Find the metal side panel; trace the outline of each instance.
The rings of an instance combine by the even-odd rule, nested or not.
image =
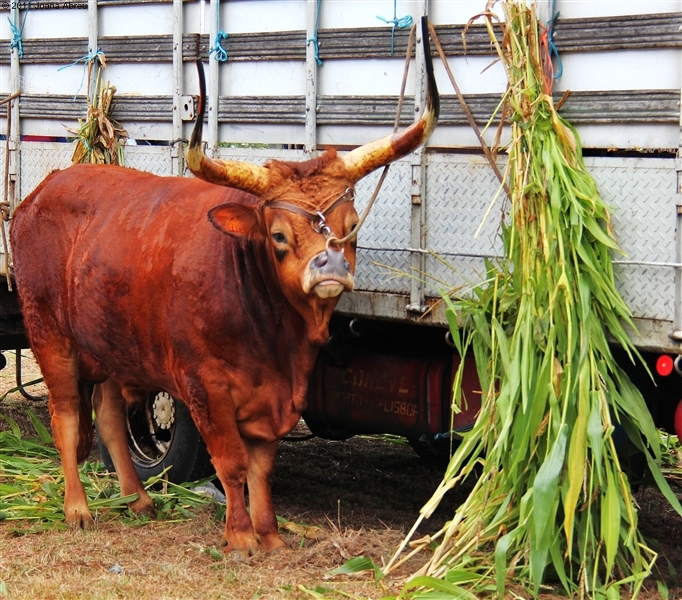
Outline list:
[[[678,347],[667,336],[673,327],[674,309],[674,268],[660,264],[629,264],[623,261],[639,263],[675,263],[676,172],[674,159],[634,158],[586,158],[587,167],[595,179],[603,198],[612,208],[612,223],[615,235],[626,256],[614,255],[617,286],[632,311],[639,333],[631,333],[632,340],[643,349],[671,350]],[[500,256],[502,245],[497,233],[504,205],[502,198],[496,200],[477,237],[476,232],[498,189],[498,183],[485,160],[477,156],[455,155],[429,155],[427,166],[427,220],[426,251],[434,253],[426,257],[427,292],[435,309],[421,320],[427,323],[445,325],[443,306],[438,304],[439,288],[460,288],[465,294],[469,286],[482,282],[485,274],[482,256]],[[367,254],[360,250],[358,291],[344,296],[339,305],[340,311],[350,315],[413,321],[417,316],[407,312],[409,282],[407,277],[394,279],[389,287],[382,282],[388,276],[386,269],[374,266],[377,272],[366,271]],[[395,206],[375,206],[373,218],[376,223],[388,219],[381,238],[375,228],[366,228],[361,235],[361,246],[372,246],[406,259],[409,254],[406,236],[401,240],[395,232],[407,227],[408,215],[400,216],[402,203],[408,204],[407,191],[396,195]]]
[[[65,168],[71,165],[71,159],[74,149],[74,145],[69,143],[43,142],[24,142],[20,143],[21,151],[21,180],[20,199],[25,199],[50,172]]]
[[[356,271],[356,289],[380,292],[409,293],[410,287],[410,256],[407,250],[410,244],[411,178],[412,169],[409,160],[403,159],[391,165],[389,172],[375,203],[358,236],[358,257]],[[358,182],[356,186],[356,210],[361,215],[375,189],[381,169]]]
[[[677,173],[674,159],[628,158],[593,158],[586,160],[586,165],[594,177],[604,200],[611,206],[614,234],[626,256],[614,255],[614,261],[633,261],[659,263],[675,263],[675,246]],[[614,269],[620,292],[636,318],[672,321],[674,317],[674,271],[673,267],[624,264],[618,264]]]
[[[124,154],[125,166],[135,169],[163,176],[172,176],[172,164],[171,151],[169,146],[128,145],[124,149]]]

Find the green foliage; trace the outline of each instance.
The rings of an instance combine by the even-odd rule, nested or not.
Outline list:
[[[447,581],[451,573],[469,573],[466,590],[492,584],[501,598],[510,582],[526,586],[535,596],[548,584],[588,598],[619,598],[622,590],[636,596],[656,557],[639,534],[630,484],[619,457],[629,447],[644,454],[655,481],[678,512],[682,509],[660,472],[660,439],[641,395],[612,356],[607,337],[615,339],[635,361],[640,359],[622,324],[632,325],[631,314],[615,287],[611,254],[618,249],[611,232],[608,210],[584,164],[577,131],[557,114],[543,73],[538,24],[533,10],[517,0],[500,2],[505,14],[504,37],[498,52],[510,81],[505,100],[512,124],[507,172],[512,214],[502,233],[506,257],[498,266],[489,262],[486,281],[474,290],[473,298],[453,300],[446,296],[448,318],[456,348],[462,356],[473,352],[483,392],[482,410],[476,424],[453,457],[440,488],[421,513],[428,517],[447,490],[482,466],[482,472],[468,498],[442,532],[442,539],[431,560],[405,588],[401,597],[430,598],[433,590],[464,598],[460,584]],[[461,371],[455,380],[455,401],[461,403]],[[484,14],[491,34],[493,14]],[[615,432],[626,433],[617,444]]]
[[[29,416],[39,437],[35,439],[23,439],[16,421],[0,413],[0,418],[9,424],[10,430],[0,431],[0,520],[18,522],[13,532],[18,535],[38,532],[50,529],[65,529],[63,509],[64,479],[57,451],[51,445],[51,435],[29,408]],[[126,504],[136,499],[137,495],[121,496],[118,482],[114,474],[109,473],[101,462],[92,464],[86,461],[80,468],[80,477],[84,486],[90,509],[97,520],[102,521],[124,518],[134,524],[144,524],[147,519],[131,514]],[[193,492],[190,488],[204,484],[207,480],[179,485],[165,481],[162,474],[146,481],[145,486],[153,500],[159,513],[159,518],[165,520],[186,520],[192,517],[192,509],[212,502],[212,498]]]

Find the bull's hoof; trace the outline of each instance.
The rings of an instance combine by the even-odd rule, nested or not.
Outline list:
[[[260,551],[267,553],[273,553],[283,549],[287,547],[287,544],[276,534],[272,534],[268,535],[264,535],[260,536]]]
[[[66,516],[66,523],[69,528],[74,529],[90,530],[95,528],[95,523],[89,511],[84,511],[75,510],[67,512]]]
[[[243,534],[239,536],[232,535],[230,540],[224,535],[222,539],[222,543],[225,548],[225,554],[230,554],[239,560],[246,560],[260,550],[260,545],[253,535]]]
[[[152,499],[148,496],[145,498],[140,498],[136,501],[132,502],[128,505],[135,515],[140,516],[144,515],[154,520],[157,516],[157,510]]]

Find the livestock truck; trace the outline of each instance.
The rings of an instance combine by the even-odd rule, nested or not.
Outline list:
[[[126,131],[125,166],[162,175],[188,176],[184,158],[197,100],[196,58],[207,64],[209,84],[206,153],[214,157],[262,163],[268,159],[300,160],[332,145],[342,152],[391,132],[398,104],[410,27],[424,13],[433,22],[462,101],[432,43],[441,100],[440,122],[426,147],[394,164],[359,235],[356,290],[343,296],[332,322],[332,341],[322,349],[310,385],[305,421],[315,435],[339,439],[360,433],[390,433],[405,436],[420,454],[436,451],[466,430],[475,419],[475,402],[451,420],[452,377],[459,360],[447,331],[442,290],[464,294],[484,278],[484,262],[503,253],[499,232],[505,209],[504,194],[494,203],[500,185],[463,108],[465,103],[488,145],[495,145],[496,124],[486,129],[507,82],[483,24],[471,18],[487,9],[484,0],[337,1],[329,0],[90,0],[23,3],[2,1],[0,24],[0,100],[19,94],[0,108],[0,171],[4,176],[2,213],[6,224],[14,209],[50,171],[70,165],[77,122],[86,116],[88,65],[105,57],[104,79],[116,88],[113,116]],[[675,413],[682,394],[682,230],[680,113],[682,32],[681,0],[541,0],[536,4],[540,20],[548,25],[555,50],[555,96],[565,99],[560,112],[579,129],[586,162],[613,214],[613,228],[624,254],[614,256],[618,287],[633,314],[636,330],[629,332],[654,377],[643,366],[622,363],[642,392],[657,424],[675,432]],[[186,408],[162,390],[150,390],[147,403],[128,415],[129,446],[142,478],[173,464],[171,479],[184,480],[204,473],[206,452]],[[1,267],[9,283],[0,285],[0,349],[13,350],[27,347],[12,281],[11,249],[0,240]],[[420,113],[425,94],[419,44],[408,75],[401,127]],[[359,213],[366,207],[379,175],[375,174],[358,183],[356,205]],[[473,364],[466,363],[464,387],[474,401],[478,385]],[[504,151],[496,158],[497,169],[504,172]]]

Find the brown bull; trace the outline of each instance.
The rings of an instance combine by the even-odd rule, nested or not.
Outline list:
[[[50,174],[16,211],[11,228],[15,275],[28,335],[50,393],[49,403],[55,442],[61,456],[66,483],[64,510],[69,526],[88,528],[94,525],[76,467],[89,454],[92,438],[91,407],[85,383],[97,382],[92,398],[100,433],[114,463],[123,495],[138,494],[130,506],[136,513],[155,513],[153,503],[137,476],[126,444],[126,409],[151,389],[162,389],[186,403],[208,449],[227,497],[226,538],[228,548],[243,552],[281,548],[269,486],[279,440],[296,425],[305,406],[307,383],[320,345],[328,339],[328,321],[343,289],[352,290],[356,253],[353,241],[337,242],[358,224],[352,196],[355,182],[378,167],[406,155],[426,140],[436,122],[439,103],[431,66],[429,104],[420,121],[401,132],[359,148],[340,158],[332,149],[321,157],[298,163],[271,161],[265,166],[209,159],[200,150],[205,96],[201,71],[201,104],[186,162],[199,179],[165,178],[114,166],[78,165]],[[250,516],[245,507],[244,484],[249,484]]]

